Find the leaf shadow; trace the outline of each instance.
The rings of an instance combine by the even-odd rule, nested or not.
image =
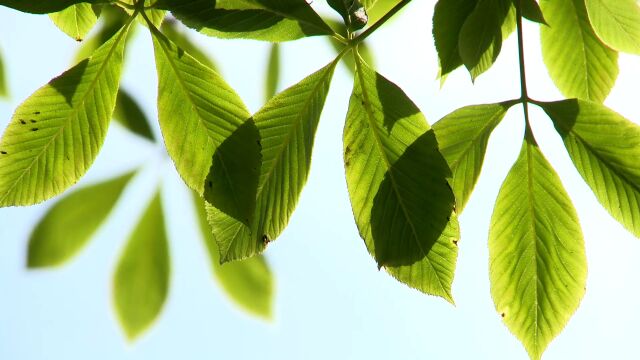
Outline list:
[[[73,107],[73,99],[77,91],[88,66],[89,59],[85,59],[60,75],[56,77],[49,82],[49,85],[61,94],[65,99],[69,107]]]
[[[262,159],[261,150],[260,135],[254,121],[251,117],[235,130],[216,150],[213,156],[212,164],[204,183],[204,199],[210,204],[224,213],[249,227],[251,226],[256,206],[256,199]]]
[[[444,158],[438,150],[438,144],[433,130],[429,130],[413,142],[387,172],[375,196],[371,213],[371,229],[375,250],[375,258],[380,266],[395,266],[410,265],[425,258],[446,227],[454,208],[455,198],[446,178],[451,177],[451,172]]]

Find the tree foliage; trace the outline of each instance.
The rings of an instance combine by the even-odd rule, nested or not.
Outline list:
[[[538,106],[546,112],[564,143],[574,165],[605,209],[629,231],[640,238],[640,127],[602,104],[618,78],[618,52],[640,53],[640,6],[633,0],[438,0],[434,8],[433,35],[442,79],[463,65],[473,81],[493,66],[501,52],[503,41],[513,33],[518,37],[521,93],[496,104],[469,105],[454,111],[430,127],[423,114],[399,86],[376,71],[365,41],[411,0],[326,0],[342,21],[322,18],[306,0],[165,0],[151,1],[69,0],[25,1],[0,0],[0,5],[30,13],[48,13],[55,25],[75,40],[84,40],[77,64],[36,91],[17,108],[0,141],[0,207],[33,205],[61,194],[85,174],[101,148],[111,117],[139,136],[156,141],[143,109],[118,85],[129,33],[134,31],[136,20],[148,28],[152,38],[158,77],[158,120],[165,148],[186,186],[192,190],[194,206],[215,276],[231,298],[248,311],[268,318],[271,313],[273,282],[270,270],[261,254],[286,228],[309,174],[315,134],[336,67],[341,61],[350,67],[354,84],[344,125],[344,168],[355,221],[366,248],[378,265],[403,284],[451,302],[460,230],[458,220],[480,175],[490,135],[512,106],[522,106],[525,126],[521,152],[503,184],[495,204],[489,235],[491,293],[498,313],[534,359],[540,358],[550,341],[559,334],[578,307],[585,290],[587,264],[581,227],[575,210],[562,182],[539,148],[530,125],[528,106]],[[127,336],[134,339],[157,318],[169,293],[171,265],[161,197],[159,189],[132,233],[115,270],[113,292],[116,311]],[[29,267],[58,266],[77,254],[110,213],[134,174],[127,174],[67,193],[52,207],[36,227],[29,243]],[[216,69],[215,63],[176,26],[181,24],[202,34],[225,39],[251,39],[272,42],[265,85],[266,104],[253,115]],[[336,59],[278,94],[279,43],[312,36],[327,37],[336,51]],[[530,98],[527,91],[522,25],[523,18],[539,25],[543,57],[552,81],[568,99],[545,103]],[[101,28],[88,39],[84,38],[102,17]],[[0,96],[7,94],[3,74],[0,70]]]

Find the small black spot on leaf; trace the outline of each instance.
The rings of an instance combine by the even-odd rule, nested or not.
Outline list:
[[[21,124],[25,125],[27,122],[25,120],[21,119],[19,120]]]
[[[262,239],[263,245],[266,247],[270,241],[269,237],[265,234],[263,234]]]
[[[35,131],[33,132],[40,130],[37,128],[32,128],[31,131]]]
[[[36,111],[35,110],[34,115],[39,115],[42,113],[40,111]]]
[[[34,119],[31,119],[30,121],[31,123],[35,123],[38,122]]]
[[[0,151],[0,154],[5,155],[8,153],[5,151]]]
[[[505,318],[506,314],[503,312],[502,314],[501,312],[501,317],[504,318]]]
[[[452,241],[455,246],[459,245],[458,244],[458,240],[454,240]]]
[[[213,187],[213,183],[211,180],[207,182],[209,183],[207,184],[209,188],[212,188]]]

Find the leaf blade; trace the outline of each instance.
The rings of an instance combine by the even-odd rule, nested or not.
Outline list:
[[[124,41],[128,25],[98,49],[91,58],[80,63],[38,90],[18,107],[0,142],[0,148],[3,152],[0,158],[0,206],[27,205],[38,203],[58,194],[76,182],[88,169],[97,155],[106,135],[107,128],[114,108],[123,59]],[[73,145],[80,142],[79,148]]]
[[[589,18],[596,34],[605,44],[616,50],[629,53],[640,54],[640,8],[635,0],[601,1],[603,0],[585,0],[585,3]]]
[[[113,297],[118,319],[127,337],[131,340],[135,339],[148,329],[160,313],[167,297],[170,279],[170,264],[168,242],[165,228],[163,210],[159,192],[157,192],[131,235],[125,248],[119,260],[114,274]]]
[[[561,136],[575,166],[598,200],[609,213],[629,231],[640,238],[640,168],[637,161],[640,156],[640,127],[600,104],[579,100],[566,100],[557,102],[543,104],[543,108],[553,121],[556,129]]]
[[[518,159],[511,169],[500,190],[491,220],[489,245],[491,293],[496,309],[511,332],[522,342],[532,359],[539,359],[550,341],[559,334],[579,305],[585,291],[587,266],[583,238],[576,212],[559,178],[540,151],[532,135],[528,132]]]
[[[76,41],[82,41],[86,35],[93,27],[97,22],[99,13],[90,3],[80,3],[79,4],[73,5],[59,12],[49,14],[50,18],[59,29]]]

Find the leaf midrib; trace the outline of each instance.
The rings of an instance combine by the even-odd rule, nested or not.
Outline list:
[[[534,310],[535,314],[534,319],[534,327],[535,329],[533,338],[535,353],[538,354],[538,278],[538,266],[537,262],[539,250],[538,247],[538,238],[535,226],[536,213],[534,206],[534,189],[533,178],[532,151],[531,147],[537,145],[532,145],[528,143],[528,140],[525,141],[527,160],[527,173],[528,177],[527,179],[528,201],[530,210],[529,212],[531,217],[530,230],[533,237],[535,248],[535,253],[536,257],[534,263],[533,261],[534,267],[535,281]]]
[[[128,27],[131,22],[132,18],[130,18],[120,31],[118,37],[109,51],[102,64],[98,70],[97,74],[90,84],[87,90],[76,107],[65,117],[63,124],[51,138],[43,147],[41,151],[36,155],[28,166],[24,169],[20,175],[7,190],[2,198],[0,198],[0,203],[4,203],[4,202],[12,191],[22,179],[31,169],[44,153],[58,137],[62,133],[70,119],[76,117],[79,110],[85,102],[88,96],[93,90],[102,74],[115,50],[118,46],[124,35],[128,31]],[[50,86],[49,82],[46,86]]]
[[[362,66],[362,60],[358,54],[354,52],[356,66],[356,70],[361,86],[362,94],[366,100],[364,106],[372,133],[377,146],[378,152],[384,160],[387,166],[387,172],[391,180],[391,183],[399,203],[413,234],[413,238],[424,258],[435,274],[441,289],[445,294],[449,293],[445,287],[438,273],[428,257],[426,252],[419,241],[418,235],[414,225],[410,220],[406,207],[401,196],[399,196],[398,187],[392,171],[390,171],[391,167],[391,163],[383,149],[383,147],[377,127],[374,121],[375,117],[371,108],[371,102],[365,86],[364,76]]]
[[[605,1],[598,0],[601,5],[601,7],[605,9],[611,17],[615,20],[614,22],[618,29],[622,31],[626,36],[628,41],[629,40],[633,43],[636,48],[638,47],[638,43],[639,42],[635,41],[635,36],[627,31],[626,27],[622,26],[620,21],[618,21],[618,16],[617,18],[616,13],[610,10]],[[633,5],[637,5],[637,3]]]

